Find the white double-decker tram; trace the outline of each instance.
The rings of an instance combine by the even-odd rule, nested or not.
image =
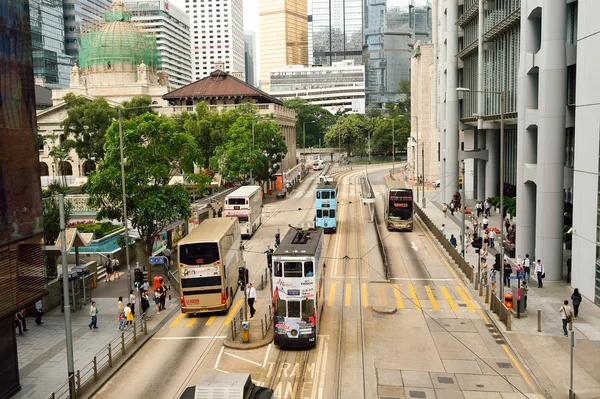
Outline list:
[[[243,238],[250,238],[261,224],[262,204],[262,194],[260,186],[243,186],[226,196],[224,204],[223,216],[228,217],[236,217],[239,221],[241,233]]]
[[[297,228],[291,227],[273,254],[273,281],[274,343],[281,347],[294,347],[298,348],[315,346],[319,329],[319,320],[323,306],[325,266],[322,259],[324,243],[324,233],[322,228],[315,228],[312,222]]]

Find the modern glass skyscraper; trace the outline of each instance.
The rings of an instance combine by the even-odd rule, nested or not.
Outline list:
[[[366,76],[366,102],[368,107],[382,108],[383,104],[396,100],[399,83],[402,79],[410,80],[410,64],[414,43],[418,40],[425,42],[431,41],[432,24],[431,19],[431,0],[372,0],[366,3],[364,21],[365,48],[363,52]]]
[[[112,4],[112,0],[62,0],[62,5],[64,13],[64,19],[65,41],[66,53],[71,56],[75,57],[75,65],[78,61],[80,44],[81,28],[89,24],[103,21],[104,17],[104,12],[110,10]]]
[[[246,83],[256,87],[257,85],[255,81],[255,55],[256,39],[254,31],[245,31],[244,34],[245,65],[245,79]]]
[[[314,65],[331,66],[333,62],[345,60],[353,60],[356,65],[362,64],[363,31],[363,5],[361,0],[312,0],[312,40],[313,58],[312,62]]]
[[[65,34],[63,18],[63,5],[61,0],[44,1],[40,0],[30,0],[30,17],[32,40],[32,51],[34,63],[34,78],[44,78],[47,87],[54,88],[67,87],[69,84],[69,68],[75,64],[73,58],[66,55],[65,48]]]

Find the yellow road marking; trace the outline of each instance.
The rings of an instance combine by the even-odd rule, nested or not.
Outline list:
[[[378,305],[383,306],[387,306],[388,302],[386,290],[386,285],[382,284],[378,284],[374,287],[376,287],[376,292]]]
[[[445,257],[441,253],[437,247],[430,238],[430,234],[426,231],[422,224],[416,219],[414,219],[424,233],[431,245],[433,247],[448,269],[453,275],[458,282],[462,285],[465,284],[459,278],[454,270],[447,261]],[[505,351],[522,376],[536,396],[539,398],[541,397],[537,390],[533,386],[530,381],[529,377],[528,377],[512,355],[505,344],[501,345]],[[484,323],[488,324],[489,322],[487,318],[482,311],[478,308],[478,312],[484,320]],[[462,290],[458,292],[461,293]],[[457,289],[461,287],[457,287]]]
[[[205,326],[209,326],[213,324],[213,323],[216,319],[216,316],[214,315],[212,316],[211,316],[205,324]]]
[[[346,290],[345,301],[345,305],[346,307],[350,306],[351,298],[351,285],[350,283],[346,283]]]
[[[430,287],[431,286],[425,286],[425,291],[426,289],[427,294],[432,305],[433,310],[438,310],[440,309],[438,304],[436,300]]]
[[[185,313],[181,313],[170,325],[170,328],[172,328],[178,325],[178,324],[186,315]]]
[[[398,308],[404,308],[404,307],[400,290],[398,284],[394,284],[394,292]]]
[[[200,317],[192,316],[186,325],[186,327],[190,327],[194,325],[198,319]]]
[[[459,294],[467,306],[470,311],[474,311],[474,309],[473,305],[466,294],[461,286],[457,286],[456,288]]]
[[[335,297],[336,286],[336,282],[332,282],[331,284],[330,282],[330,289],[329,289],[327,305],[329,307],[333,306]]]
[[[449,304],[452,310],[457,310],[457,307],[453,300],[449,294],[448,291],[445,286],[441,286],[440,288],[446,300]]]
[[[417,296],[416,293],[414,286],[411,284],[409,287],[413,301],[417,310],[421,310],[421,306]]]
[[[232,307],[234,308],[230,308],[228,315],[224,323],[225,326],[229,325],[235,316],[238,310],[244,302],[243,299],[238,299],[237,303]]]
[[[368,296],[368,292],[366,283],[362,283],[361,291],[362,293],[362,306],[364,307],[368,307],[369,305]]]

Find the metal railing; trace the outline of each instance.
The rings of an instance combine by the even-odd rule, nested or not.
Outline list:
[[[500,321],[504,323],[506,326],[507,331],[511,331],[511,310],[507,308],[501,299],[497,297],[493,291],[491,294],[490,306],[490,310],[497,314],[498,314]]]
[[[94,356],[92,360],[75,371],[74,375],[68,378],[55,390],[45,397],[45,399],[77,398],[82,396],[85,392],[114,366],[116,362],[123,359],[132,346],[136,344],[141,334],[148,335],[147,321],[140,316],[132,324],[121,331],[119,336],[111,341],[110,343]]]

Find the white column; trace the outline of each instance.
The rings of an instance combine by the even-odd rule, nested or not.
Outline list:
[[[446,112],[445,104],[446,96],[446,45],[445,41],[446,33],[446,17],[444,1],[440,0],[438,2],[439,31],[439,60],[438,64],[439,84],[439,120],[438,120],[440,132],[440,202],[446,202],[446,187],[447,183],[446,174]]]
[[[537,75],[529,74],[526,68],[528,58],[540,49],[537,39],[536,19],[531,19],[526,15],[521,15],[521,40],[518,91],[518,114],[517,153],[517,212],[516,253],[522,256],[529,254],[533,259],[536,246],[535,238],[536,198],[536,182],[526,181],[525,173],[527,164],[534,166],[537,158],[537,148],[536,141],[537,131],[535,126],[528,130],[526,119],[528,109],[536,112],[538,95],[537,90]],[[521,9],[526,11],[525,3]]]
[[[481,201],[486,199],[485,191],[486,173],[486,160],[478,160],[477,165],[477,198]],[[481,149],[487,148],[486,145],[486,139],[485,141],[486,134],[484,130],[478,130],[478,148]]]
[[[482,128],[483,124],[484,104],[484,95],[483,91],[485,90],[484,83],[484,48],[483,44],[484,26],[484,0],[479,0],[478,23],[478,56],[477,105],[478,120],[477,139],[477,148],[481,149],[485,148],[485,132]],[[476,167],[477,172],[476,179],[476,187],[477,193],[476,198],[481,201],[485,199],[485,161],[481,160],[476,160]]]
[[[566,19],[566,2],[551,0],[543,0],[541,49],[544,55],[540,61],[539,70],[538,127],[537,178],[538,182],[536,216],[536,241],[537,257],[543,259],[547,279],[552,280],[562,279],[562,261],[564,196],[563,192],[564,178],[565,134],[565,112],[567,84],[566,79],[566,30],[564,26]]]
[[[446,178],[446,188],[443,200],[445,202],[450,202],[452,196],[458,189],[459,166],[458,163],[458,137],[458,94],[456,90],[458,81],[457,59],[456,55],[458,52],[458,28],[456,24],[458,17],[458,4],[457,0],[446,0],[447,12],[446,30],[447,34],[446,67],[447,78],[446,87],[446,164],[445,172]]]
[[[499,141],[499,130],[486,129],[485,132],[485,141],[488,152],[488,160],[485,169],[485,198],[499,196],[499,154],[500,150]]]

